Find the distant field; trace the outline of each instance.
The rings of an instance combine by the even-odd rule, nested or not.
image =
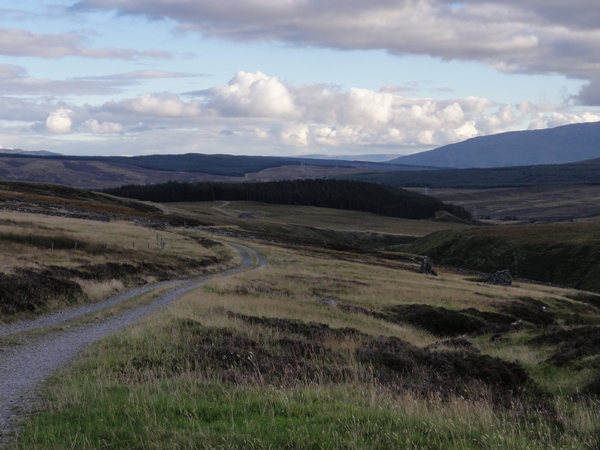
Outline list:
[[[173,203],[167,204],[170,211],[188,215],[203,220],[217,220],[222,223],[237,225],[241,227],[255,225],[260,222],[287,224],[349,232],[371,232],[411,236],[424,236],[435,231],[450,229],[465,229],[469,227],[462,224],[393,218],[362,212],[305,206],[275,205],[257,202],[234,201],[230,202],[217,201],[212,202]],[[239,219],[238,216],[243,213],[251,214],[256,219]]]
[[[292,165],[266,169],[262,171],[253,173],[248,173],[245,178],[249,181],[268,181],[287,180],[311,178],[324,178],[342,175],[358,174],[362,173],[376,171],[386,172],[398,170],[398,166],[389,165],[387,166],[382,165],[378,166],[374,165],[370,166],[365,163],[358,165],[361,167],[335,167],[319,166],[297,165]]]
[[[409,187],[427,187],[436,189],[443,188],[466,188],[473,189],[536,186],[541,185],[600,184],[600,166],[595,164],[557,164],[555,165],[542,165],[515,167],[502,167],[482,169],[454,169],[411,171],[403,171],[384,173],[376,173],[357,175],[346,175],[341,178],[370,182],[376,182],[394,187],[404,188]]]
[[[9,157],[0,155],[0,179],[7,181],[41,182],[67,185],[90,189],[98,189],[119,186],[125,184],[145,184],[166,182],[170,180],[185,181],[230,181],[243,180],[243,178],[238,178],[186,172],[168,172],[143,168],[110,161],[85,161],[62,159],[55,159],[46,157],[30,158]]]
[[[414,170],[409,166],[386,164],[342,161],[312,160],[295,158],[189,154],[185,155],[155,155],[129,158],[120,157],[45,156],[0,154],[0,179],[8,181],[21,181],[55,183],[91,189],[101,189],[129,184],[149,184],[164,183],[168,181],[212,181],[233,182],[258,181],[339,176],[369,172],[403,170]]]
[[[519,220],[556,221],[572,219],[595,220],[600,219],[600,185],[548,185],[517,188],[473,189],[430,189],[418,188],[410,189],[422,193],[427,193],[445,202],[462,206],[479,218],[489,216],[493,219],[501,219],[507,216],[515,217]]]

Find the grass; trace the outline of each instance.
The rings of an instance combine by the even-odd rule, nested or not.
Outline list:
[[[433,232],[446,229],[464,229],[468,226],[452,223],[443,223],[428,221],[392,218],[363,212],[339,210],[306,206],[274,205],[257,202],[240,201],[226,202],[217,202],[179,203],[168,204],[170,209],[181,214],[197,215],[197,218],[217,220],[221,223],[225,223],[241,227],[254,226],[258,223],[294,225],[302,227],[307,227],[349,232],[376,233],[410,236],[424,236]],[[240,213],[249,213],[256,219],[236,219]]]
[[[484,227],[462,231],[444,231],[432,234],[415,242],[404,251],[428,255],[438,263],[492,273],[498,270],[509,269],[516,277],[527,278],[582,289],[600,292],[600,275],[598,262],[600,261],[600,230],[594,222],[566,223]]]
[[[0,296],[0,320],[12,320],[62,307],[73,302],[95,301],[128,287],[150,282],[200,273],[230,264],[231,253],[224,247],[208,240],[199,243],[194,235],[155,229],[137,225],[130,221],[99,222],[87,220],[29,214],[3,210],[0,214],[0,241],[3,247],[3,256],[0,262],[0,282],[2,289]],[[164,248],[160,248],[160,242],[165,242]]]
[[[268,268],[216,280],[174,302],[164,313],[154,315],[138,325],[88,348],[82,358],[54,377],[45,392],[49,402],[42,413],[33,417],[19,434],[14,448],[331,448],[498,449],[597,448],[600,425],[596,399],[575,403],[569,398],[589,381],[591,372],[546,363],[558,346],[533,346],[530,339],[550,332],[549,328],[532,324],[517,332],[506,333],[501,341],[489,342],[489,334],[466,338],[478,351],[461,350],[444,345],[429,349],[441,339],[421,328],[339,308],[343,304],[383,313],[390,306],[416,302],[458,310],[471,307],[494,312],[504,303],[529,298],[550,303],[564,326],[573,306],[586,305],[568,298],[572,291],[525,284],[508,289],[465,281],[462,276],[443,272],[436,278],[397,268],[374,266],[361,261],[339,261],[337,255],[259,246],[269,259]],[[526,390],[504,391],[482,372],[436,371],[438,358],[464,368],[467,361],[498,364],[498,370],[526,370],[528,381],[512,381]],[[406,369],[400,370],[375,356],[388,345],[397,349],[385,357],[392,361],[404,354]],[[325,297],[338,299],[338,307],[327,306],[318,301]]]
[[[490,217],[497,220],[507,217],[516,217],[522,221],[532,220],[537,221],[557,221],[569,219],[596,220],[600,215],[600,185],[547,185],[543,186],[485,189],[427,189],[427,193],[445,202],[462,206],[479,217]],[[425,193],[425,189],[414,188],[416,192]]]

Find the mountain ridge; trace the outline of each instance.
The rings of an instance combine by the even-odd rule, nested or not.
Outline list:
[[[573,163],[600,158],[600,122],[588,122],[590,123],[574,124],[540,130],[512,131],[493,135],[476,137],[457,143],[444,146],[425,152],[400,157],[387,162],[395,164],[408,164],[444,168],[491,168],[558,164]]]

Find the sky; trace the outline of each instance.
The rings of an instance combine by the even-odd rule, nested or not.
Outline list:
[[[84,155],[126,155],[196,153],[297,156],[308,155],[352,156],[376,154],[407,155],[475,137],[516,130],[539,129],[600,120],[600,4],[595,0],[53,0],[0,0],[0,147]]]

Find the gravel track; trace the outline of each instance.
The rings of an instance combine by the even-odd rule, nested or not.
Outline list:
[[[76,357],[83,348],[96,341],[136,322],[149,313],[166,306],[181,296],[205,283],[216,275],[230,274],[248,269],[253,265],[253,256],[257,259],[256,268],[266,265],[266,260],[264,256],[251,248],[240,245],[231,245],[243,258],[242,263],[237,267],[212,275],[206,275],[189,279],[160,283],[131,290],[99,303],[71,309],[35,319],[11,324],[0,328],[0,336],[59,324],[86,314],[104,309],[154,289],[166,287],[174,287],[150,304],[127,310],[119,315],[99,322],[49,334],[42,339],[34,339],[21,345],[14,346],[0,352],[0,447],[8,442],[6,438],[16,429],[19,418],[29,410],[36,400],[36,388],[56,370]]]

